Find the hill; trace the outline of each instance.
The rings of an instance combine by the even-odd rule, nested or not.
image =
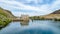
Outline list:
[[[12,18],[16,17],[8,10],[6,10],[0,7],[0,27],[3,27],[10,23],[12,19]]]
[[[6,10],[0,7],[0,14],[5,16],[9,18],[11,18],[15,16],[8,10]]]
[[[50,14],[60,14],[60,9],[58,10],[57,10],[54,12]]]
[[[41,20],[39,19],[44,20],[50,20],[55,19],[60,20],[60,10],[56,10],[56,11],[50,14],[42,16],[34,16],[30,18],[32,19],[37,20]]]

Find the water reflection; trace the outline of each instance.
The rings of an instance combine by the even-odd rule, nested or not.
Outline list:
[[[2,30],[4,28],[9,25],[9,23],[3,26],[0,25],[0,30]]]
[[[20,21],[21,26],[28,26],[29,25],[29,21]]]
[[[60,22],[58,22],[47,20],[34,20],[32,21],[23,21],[15,22],[11,22],[7,27],[3,28],[0,32],[0,34],[60,34],[60,29],[57,27],[60,26],[60,25],[57,24],[60,24]]]
[[[0,27],[0,31],[2,28],[3,27]]]

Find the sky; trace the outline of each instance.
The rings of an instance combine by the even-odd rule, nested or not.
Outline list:
[[[35,16],[46,15],[51,13],[55,11],[56,10],[60,9],[60,0],[0,0],[0,7],[4,8],[5,9],[9,10],[16,16],[21,16],[21,14],[23,14],[27,15],[27,14],[31,16]]]

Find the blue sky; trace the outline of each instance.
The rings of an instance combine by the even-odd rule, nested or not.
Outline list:
[[[1,7],[5,9],[9,10],[16,16],[20,16],[22,14],[27,14],[31,16],[35,16],[36,14],[36,16],[41,15],[46,15],[53,12],[54,11],[60,9],[60,0],[0,0],[0,7]]]

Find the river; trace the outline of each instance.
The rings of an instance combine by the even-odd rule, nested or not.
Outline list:
[[[31,21],[31,20],[28,22],[19,22],[21,21],[12,22],[8,25],[0,30],[0,34],[60,34],[60,21],[56,21],[48,20],[35,20]]]

